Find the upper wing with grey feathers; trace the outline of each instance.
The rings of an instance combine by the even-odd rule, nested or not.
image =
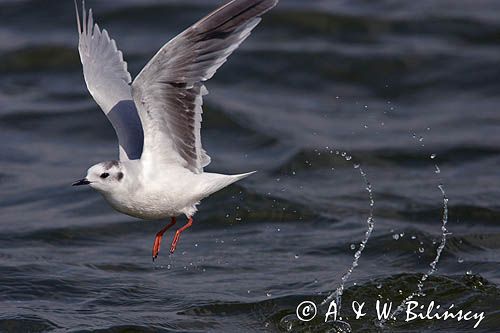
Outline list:
[[[202,148],[200,132],[201,127],[203,95],[208,93],[203,82],[210,79],[229,56],[250,34],[252,30],[261,21],[260,16],[277,5],[278,0],[233,0],[204,18],[164,45],[139,74],[132,84],[132,94],[140,116],[144,130],[144,147],[141,159],[145,164],[158,165],[173,163],[181,165],[196,173],[201,173],[204,167],[210,163],[210,158]]]
[[[118,136],[120,149],[120,160],[126,160],[139,159],[142,153],[143,141],[143,131],[136,107],[133,101],[130,87],[131,77],[127,69],[127,64],[123,59],[122,52],[117,49],[115,41],[110,38],[106,30],[101,31],[98,25],[93,22],[92,9],[87,13],[83,2],[83,17],[81,23],[76,0],[75,4],[79,37],[79,49],[86,85],[91,95],[104,112],[112,124]]]

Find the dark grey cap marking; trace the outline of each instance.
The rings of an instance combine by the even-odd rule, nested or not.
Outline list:
[[[115,160],[107,162],[105,162],[104,167],[107,170],[111,169],[114,166],[118,167],[120,164],[120,162]]]

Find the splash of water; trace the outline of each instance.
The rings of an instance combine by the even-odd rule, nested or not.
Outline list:
[[[448,218],[448,198],[445,191],[443,184],[439,184],[438,187],[442,194],[443,200],[443,211],[441,229],[442,232],[440,245],[437,247],[435,259],[430,263],[430,268],[427,273],[422,276],[417,285],[417,290],[404,299],[401,303],[393,312],[388,318],[393,319],[400,313],[405,309],[406,303],[412,300],[413,298],[421,296],[425,296],[423,292],[423,286],[426,280],[437,271],[437,265],[439,261],[443,251],[446,245],[447,240],[447,236],[450,235],[447,228]],[[379,326],[382,327],[386,323],[387,319],[380,320]]]
[[[364,171],[359,164],[353,164],[353,167],[358,170],[366,186],[365,188],[368,193],[369,197],[369,207],[370,205],[369,215],[366,222],[368,226],[363,239],[360,244],[359,249],[355,252],[353,261],[350,267],[344,274],[341,279],[340,286],[326,298],[325,298],[321,304],[322,306],[330,302],[334,297],[338,310],[340,313],[342,296],[347,282],[352,274],[354,270],[357,266],[362,253],[366,246],[373,231],[375,222],[374,217],[374,208],[375,202],[373,196],[373,189],[371,184],[368,179],[367,175]],[[346,153],[344,151],[341,155],[346,161],[350,161],[353,158]]]

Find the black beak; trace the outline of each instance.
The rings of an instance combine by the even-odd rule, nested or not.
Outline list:
[[[79,180],[73,183],[72,186],[77,186],[86,185],[90,184],[90,180],[89,182],[86,178]]]

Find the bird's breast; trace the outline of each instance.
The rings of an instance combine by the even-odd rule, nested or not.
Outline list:
[[[138,218],[149,220],[165,219],[165,218],[179,215],[179,209],[176,200],[172,197],[165,193],[145,193],[142,191],[137,191],[128,195],[104,195],[109,204],[116,210],[122,213]]]
[[[125,214],[138,218],[149,220],[163,219],[174,216],[178,216],[186,211],[186,207],[190,207],[196,204],[199,200],[197,194],[187,188],[176,186],[176,183],[165,184],[161,182],[147,186],[140,186],[123,191],[119,194],[104,194],[105,198],[114,209]]]

